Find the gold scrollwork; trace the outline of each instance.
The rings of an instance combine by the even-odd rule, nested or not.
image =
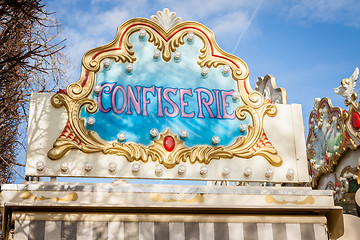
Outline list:
[[[208,164],[213,160],[217,160],[222,158],[229,159],[236,157],[243,158],[250,158],[257,155],[264,157],[272,166],[279,166],[283,163],[281,158],[266,136],[263,127],[264,116],[275,116],[277,112],[275,105],[265,101],[260,93],[252,90],[249,81],[249,72],[246,63],[239,58],[225,52],[218,47],[213,34],[208,28],[196,22],[181,22],[167,31],[157,23],[151,20],[140,18],[128,20],[118,28],[117,35],[111,43],[88,51],[83,57],[81,75],[79,81],[68,86],[65,93],[57,93],[52,98],[52,105],[57,108],[65,107],[68,113],[68,123],[60,137],[56,141],[53,147],[48,153],[48,157],[54,160],[59,159],[67,152],[72,149],[77,149],[87,153],[100,152],[104,154],[112,154],[125,157],[129,161],[139,161],[146,162],[150,159],[158,162],[168,168],[172,168],[181,162],[200,163]],[[134,33],[139,31],[144,28],[148,35],[148,41],[160,50],[164,61],[169,61],[173,52],[184,43],[184,38],[187,33],[192,32],[203,41],[204,46],[201,48],[198,63],[200,67],[217,67],[225,64],[231,67],[233,79],[237,82],[238,90],[241,95],[241,99],[244,104],[236,109],[236,117],[241,120],[250,117],[253,124],[249,127],[247,135],[236,139],[230,146],[212,146],[206,145],[189,148],[174,134],[168,130],[160,135],[160,138],[153,140],[153,144],[148,146],[132,143],[106,142],[95,132],[86,130],[84,120],[80,118],[80,110],[85,106],[87,112],[92,113],[96,112],[98,107],[95,101],[89,98],[95,83],[96,74],[99,70],[101,61],[106,58],[112,59],[116,62],[134,62],[136,59],[129,38]],[[175,141],[175,147],[173,151],[169,152],[165,150],[162,141],[165,136],[172,136]]]

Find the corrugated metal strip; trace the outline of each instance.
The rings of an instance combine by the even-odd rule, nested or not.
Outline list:
[[[41,240],[58,240],[69,239],[80,240],[102,239],[115,240],[130,240],[134,239],[145,240],[234,240],[260,240],[264,239],[273,240],[280,240],[284,239],[293,240],[326,240],[326,224],[314,224],[304,223],[298,224],[292,223],[288,224],[270,223],[221,223],[177,222],[101,222],[65,221],[42,221],[38,220],[28,221],[16,220],[15,227],[15,240],[28,240],[32,239]]]

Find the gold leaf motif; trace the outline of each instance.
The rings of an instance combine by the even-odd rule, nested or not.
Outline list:
[[[25,191],[20,194],[20,197],[25,200],[41,201],[48,200],[52,200],[57,202],[60,201],[75,201],[78,199],[78,195],[76,192],[72,192],[63,197],[47,197],[43,196],[39,197],[34,196],[30,191]]]
[[[279,204],[293,204],[300,205],[309,204],[313,204],[315,203],[315,199],[311,196],[307,196],[304,200],[300,201],[294,200],[296,201],[279,200],[275,199],[273,196],[269,195],[268,194],[265,198],[265,201],[270,204],[272,203]]]
[[[206,200],[205,199],[203,195],[204,194],[198,194],[194,197],[193,198],[188,200],[184,198],[185,199],[180,199],[180,200],[172,198],[168,199],[166,199],[163,197],[158,193],[154,193],[151,198],[153,202],[166,202],[164,203],[175,202],[192,203],[202,203]]]

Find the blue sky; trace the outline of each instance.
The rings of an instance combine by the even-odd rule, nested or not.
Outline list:
[[[250,72],[250,80],[254,89],[258,76],[273,75],[276,79],[278,86],[287,89],[288,103],[297,103],[302,104],[306,128],[314,97],[330,97],[334,105],[343,107],[343,98],[333,93],[333,88],[337,87],[342,79],[350,76],[356,67],[360,65],[360,4],[354,0],[310,0],[292,1],[240,0],[234,1],[220,0],[199,1],[195,0],[171,1],[159,0],[155,1],[137,0],[130,1],[98,0],[87,1],[75,0],[47,1],[49,11],[56,11],[56,16],[63,26],[63,35],[67,40],[66,52],[71,61],[72,68],[70,81],[77,81],[80,73],[81,58],[86,51],[109,42],[114,38],[117,26],[130,18],[139,17],[147,18],[166,7],[175,12],[186,21],[197,21],[208,27],[214,32],[218,44],[222,49],[243,59],[248,65]]]
[[[312,109],[314,97],[331,97],[334,106],[343,107],[343,98],[333,93],[333,88],[339,86],[342,79],[350,76],[356,67],[360,65],[360,3],[355,0],[301,0],[297,1],[289,0],[250,0],[239,0],[235,1],[225,0],[212,0],[204,1],[192,0],[172,1],[158,0],[154,1],[140,0],[125,1],[107,0],[94,0],[90,1],[80,0],[55,0],[46,2],[48,10],[56,13],[56,17],[63,27],[63,35],[66,39],[67,45],[65,51],[69,58],[71,66],[70,77],[70,82],[76,82],[80,74],[81,58],[86,51],[110,42],[115,36],[117,26],[129,19],[137,17],[148,18],[164,8],[169,8],[185,21],[197,21],[208,27],[214,32],[218,45],[224,50],[241,58],[249,65],[251,84],[254,88],[258,76],[273,75],[276,79],[278,86],[287,89],[288,103],[297,103],[302,104],[306,130],[308,123],[308,117]]]

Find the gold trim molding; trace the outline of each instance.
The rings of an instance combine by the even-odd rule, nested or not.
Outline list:
[[[315,199],[311,196],[307,196],[304,200],[300,201],[295,200],[295,201],[282,200],[278,200],[273,197],[274,196],[268,195],[265,197],[265,201],[270,204],[272,203],[277,204],[294,204],[298,205],[311,204],[311,205],[315,203]]]
[[[72,192],[63,197],[47,197],[43,196],[39,197],[34,196],[30,191],[25,191],[20,194],[20,197],[25,200],[41,201],[48,200],[52,200],[57,202],[62,201],[75,201],[78,199],[78,195],[76,192]]]
[[[166,203],[175,202],[192,203],[203,203],[205,200],[205,196],[204,198],[203,194],[198,194],[192,198],[190,199],[186,199],[186,198],[178,200],[178,199],[171,198],[167,199],[162,196],[158,193],[154,193],[151,198],[152,201],[155,202],[162,202]]]
[[[54,95],[51,100],[52,105],[57,108],[65,107],[68,114],[68,121],[63,132],[55,142],[52,149],[48,153],[48,157],[53,160],[61,159],[68,151],[76,149],[86,153],[97,153],[110,154],[125,157],[129,162],[138,161],[146,162],[150,161],[156,161],[168,168],[172,168],[182,162],[209,164],[212,160],[231,159],[235,157],[248,159],[254,156],[262,156],[272,165],[277,167],[282,165],[282,160],[264,132],[263,121],[265,116],[274,117],[277,113],[277,108],[263,97],[259,92],[252,90],[249,81],[249,72],[246,63],[239,58],[221,50],[216,43],[213,33],[206,27],[196,22],[180,22],[167,30],[156,22],[148,19],[136,18],[130,20],[119,26],[116,36],[113,41],[106,45],[88,51],[83,57],[80,79]],[[216,68],[223,65],[228,65],[231,69],[232,78],[237,84],[237,90],[241,95],[241,99],[244,104],[236,109],[236,117],[240,120],[250,117],[253,125],[248,128],[247,136],[238,137],[232,144],[226,146],[219,146],[201,145],[190,148],[184,145],[184,142],[169,130],[162,132],[159,139],[154,139],[150,147],[134,143],[106,142],[96,132],[86,130],[85,121],[80,116],[80,112],[83,106],[88,113],[95,113],[98,109],[98,105],[94,100],[89,98],[93,90],[96,80],[96,74],[100,69],[102,60],[108,58],[116,62],[133,63],[137,60],[130,41],[130,36],[144,29],[148,35],[148,42],[153,44],[162,54],[161,59],[166,62],[170,61],[171,55],[179,46],[184,44],[185,35],[191,32],[202,40],[204,45],[200,50],[197,63],[200,67]],[[160,141],[166,136],[172,136],[176,141],[175,149],[169,153]]]

